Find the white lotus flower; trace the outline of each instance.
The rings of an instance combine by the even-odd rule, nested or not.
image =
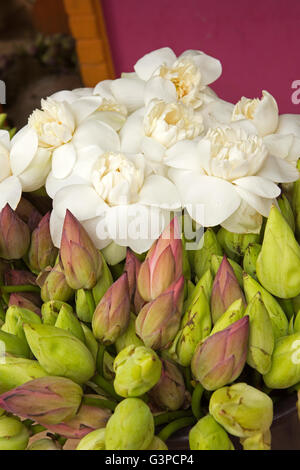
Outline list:
[[[113,242],[121,246],[128,246],[137,252],[142,253],[149,249],[153,242],[160,234],[168,222],[170,211],[175,210],[181,207],[180,198],[175,186],[172,182],[163,176],[150,174],[145,159],[141,154],[133,155],[128,155],[118,152],[109,151],[101,153],[93,159],[80,161],[80,168],[75,168],[73,175],[65,180],[61,181],[61,187],[57,187],[57,181],[50,176],[47,182],[47,190],[53,194],[53,210],[51,218],[51,232],[54,243],[59,247],[65,213],[68,208],[82,223],[99,249],[103,249]]]
[[[0,130],[0,212],[8,202],[12,209],[16,209],[17,206],[21,198],[22,192],[22,186],[20,181],[17,176],[13,175],[11,166],[10,155],[10,150],[11,146],[10,137],[8,132],[4,130]]]
[[[298,172],[294,167],[281,159],[270,155],[260,136],[248,135],[243,129],[226,127],[209,130],[205,137],[199,142],[180,142],[167,151],[166,164],[170,166],[169,175],[177,186],[182,198],[182,203],[196,222],[207,227],[221,225],[230,231],[238,233],[259,233],[262,221],[262,216],[268,217],[271,206],[280,193],[280,188],[275,183],[292,182],[298,179]],[[203,211],[197,210],[202,205]]]
[[[300,157],[300,115],[288,114],[280,115],[278,126],[275,133],[267,136],[264,138],[264,142],[271,154],[283,159],[296,166],[297,162]]]

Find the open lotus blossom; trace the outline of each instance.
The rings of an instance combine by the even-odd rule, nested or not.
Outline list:
[[[166,163],[170,166],[169,176],[175,183],[181,195],[182,203],[196,222],[207,227],[215,226],[220,224],[229,231],[239,233],[259,233],[262,221],[262,216],[268,217],[270,209],[275,199],[280,193],[280,189],[276,183],[289,183],[297,180],[299,176],[297,170],[287,162],[270,154],[261,137],[254,135],[249,135],[242,129],[226,127],[209,130],[204,138],[198,142],[183,141],[178,143],[167,151]]]
[[[10,157],[10,150],[11,146],[10,137],[8,132],[4,130],[0,130],[0,212],[8,203],[12,209],[16,209],[17,206],[21,198],[22,192],[22,185],[20,179],[12,173],[12,167]]]
[[[135,74],[124,74],[121,79],[115,80],[112,86],[112,90],[118,101],[126,105],[131,112],[149,103],[153,99],[161,99],[168,102],[172,102],[178,100],[185,104],[191,105],[195,109],[200,107],[203,102],[210,101],[215,95],[207,86],[219,78],[222,72],[222,67],[220,61],[207,55],[201,51],[187,50],[177,58],[172,49],[166,47],[154,51],[141,58],[134,66]]]

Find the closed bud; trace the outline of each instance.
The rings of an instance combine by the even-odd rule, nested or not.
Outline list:
[[[261,245],[257,244],[249,244],[245,252],[244,258],[243,261],[243,267],[245,272],[255,279],[257,279],[256,274],[256,267],[257,259],[261,250]]]
[[[35,451],[55,451],[62,450],[60,445],[55,441],[53,439],[47,438],[43,438],[45,439],[40,439],[32,443],[26,450]]]
[[[118,353],[128,346],[133,345],[137,347],[138,346],[142,346],[144,345],[141,339],[136,335],[135,324],[136,320],[136,316],[135,315],[131,313],[130,316],[130,321],[128,327],[124,333],[119,337],[117,339],[115,343],[116,348],[117,352]]]
[[[4,331],[0,330],[0,348],[2,343],[3,346],[4,344],[4,349],[6,354],[15,356],[19,357],[28,358],[30,357],[30,350],[26,341],[13,334],[8,333]]]
[[[211,415],[207,415],[200,419],[197,423],[191,430],[189,434],[189,442],[191,450],[234,450],[234,447],[227,434],[223,427],[219,425]]]
[[[29,433],[27,429],[21,422],[18,418],[14,417],[2,416],[0,419],[0,450],[2,451],[25,450],[28,444],[29,440]]]
[[[207,299],[210,305],[211,293],[212,293],[213,281],[214,280],[210,269],[208,269],[203,275],[198,282],[193,288],[189,294],[184,304],[184,311],[187,312],[191,307],[192,306],[199,295],[200,290],[203,289]]]
[[[227,260],[231,266],[238,281],[241,288],[243,285],[243,270],[239,264],[233,260],[229,258],[227,258]],[[222,256],[213,255],[211,259],[211,267],[214,277],[217,273],[220,267],[223,260]]]
[[[113,283],[113,278],[104,257],[100,251],[100,255],[102,260],[102,273],[100,278],[97,283],[94,287],[92,291],[96,306],[100,301],[109,288]]]
[[[15,306],[24,309],[29,310],[33,312],[39,316],[41,316],[41,310],[37,304],[35,302],[35,297],[34,299],[35,294],[28,293],[20,294],[15,293],[10,295],[9,303],[9,307],[11,306]]]
[[[234,233],[230,232],[224,228],[222,226],[217,235],[218,240],[225,252],[228,257],[234,260],[239,260],[239,258],[244,256],[245,251],[250,243],[259,243],[259,234],[246,234]]]
[[[17,215],[8,204],[2,209],[0,216],[0,257],[7,260],[17,260],[24,257],[28,250],[30,242],[30,232],[28,227]]]
[[[62,329],[68,331],[85,344],[85,336],[80,322],[73,312],[70,311],[69,308],[62,306],[58,315],[56,322],[54,326]]]
[[[278,204],[282,215],[285,219],[286,221],[289,225],[293,232],[295,232],[295,219],[292,208],[287,198],[283,193],[280,198],[277,199]]]
[[[31,360],[21,357],[5,356],[5,362],[0,363],[0,393],[5,393],[34,379],[35,379],[47,376],[46,372],[40,365],[37,360]]]
[[[138,290],[137,285],[137,281],[141,265],[140,261],[130,249],[128,249],[127,252],[125,267],[124,269],[128,276],[129,292],[131,302],[134,308],[134,311],[137,315],[145,303],[144,299],[141,296]]]
[[[47,302],[53,300],[58,300],[63,302],[67,302],[69,300],[73,297],[73,290],[69,286],[66,279],[63,269],[60,263],[59,263],[51,269],[47,269],[40,274],[37,279],[37,283],[41,288],[41,297],[44,302]]]
[[[81,439],[81,440],[77,446],[76,450],[81,451],[89,451],[93,450],[96,451],[105,450],[105,428],[101,428],[91,432]]]
[[[239,299],[235,301],[217,321],[214,326],[211,332],[211,335],[223,330],[237,321],[241,319],[244,315],[245,310],[245,306],[242,300],[243,299]]]
[[[85,290],[86,289],[80,289],[76,291],[75,296],[76,309],[76,313],[79,319],[87,323],[91,323],[92,322],[93,314],[95,312],[91,312],[91,309],[89,304],[88,297],[90,292]]]
[[[249,437],[241,439],[241,443],[243,447],[243,450],[271,450],[271,434],[270,430],[269,430],[264,433],[259,433]]]
[[[202,244],[201,248],[195,251],[194,260],[194,268],[197,278],[200,279],[209,268],[210,270],[212,254],[213,255],[223,256],[223,251],[221,245],[220,245],[214,232],[212,229],[207,229],[203,236],[203,240],[201,239],[200,243]]]
[[[26,343],[26,339],[23,327],[25,323],[41,324],[41,320],[39,316],[33,312],[29,310],[20,308],[15,306],[10,306],[6,313],[5,324],[3,325],[2,330],[8,333],[15,335]]]
[[[164,441],[162,441],[159,437],[155,436],[154,437],[151,443],[147,448],[146,450],[151,451],[149,450],[159,451],[163,451],[168,450],[168,448]]]
[[[47,213],[40,222],[37,228],[33,232],[31,238],[31,242],[28,254],[28,261],[30,268],[34,273],[38,274],[42,271],[49,266],[54,266],[57,256],[58,252],[57,248],[55,248],[51,238],[50,229],[49,222],[50,224],[50,213]]]
[[[72,307],[68,304],[57,300],[52,300],[54,301],[49,301],[43,304],[41,310],[42,320],[43,324],[51,326],[55,326],[55,324],[61,309],[64,307],[64,309],[68,309],[70,313],[71,312],[74,312],[73,311]]]
[[[91,353],[95,361],[96,361],[98,353],[98,345],[97,341],[94,336],[90,328],[83,323],[81,323],[81,326],[84,334],[85,340],[84,342]]]
[[[150,392],[149,395],[152,401],[161,409],[169,410],[174,411],[179,410],[183,405],[185,400],[186,392],[184,380],[181,372],[177,366],[170,361],[163,359],[162,362],[162,369],[160,378],[158,382]]]

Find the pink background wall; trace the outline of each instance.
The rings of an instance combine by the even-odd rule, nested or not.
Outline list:
[[[130,71],[137,59],[154,49],[168,45],[178,54],[187,49],[199,49],[220,59],[223,65],[223,75],[213,87],[224,99],[235,102],[243,95],[249,97],[260,96],[262,89],[266,89],[274,95],[278,101],[281,112],[300,113],[300,105],[293,104],[291,98],[293,91],[291,85],[294,80],[300,80],[300,0],[102,0],[117,74],[123,71]]]

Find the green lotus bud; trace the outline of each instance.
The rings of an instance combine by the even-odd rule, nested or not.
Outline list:
[[[64,302],[58,301],[53,300],[45,303],[42,305],[41,312],[43,324],[51,326],[54,326],[56,322],[61,309],[63,307],[69,311],[71,313],[73,312],[73,308],[68,304]]]
[[[271,369],[271,359],[274,347],[274,334],[272,328],[272,323],[268,313],[263,303],[260,292],[249,302],[245,314],[249,316],[249,328],[250,326],[248,348],[247,363],[261,374],[265,374]]]
[[[289,320],[293,317],[295,312],[294,311],[293,300],[291,299],[280,299],[278,298],[277,300],[280,305],[282,308],[288,319]]]
[[[97,451],[101,450],[105,450],[105,428],[101,428],[91,432],[81,439],[76,449],[77,450],[84,451],[97,450]]]
[[[97,356],[98,352],[98,344],[90,328],[83,323],[81,323],[81,326],[84,334],[85,340],[84,342],[91,353],[95,361],[96,361]]]
[[[149,450],[159,451],[163,451],[168,450],[168,448],[164,441],[162,441],[159,437],[155,436],[154,437],[150,445],[146,450],[151,451]]]
[[[106,349],[104,352],[103,363],[103,374],[104,378],[110,381],[113,381],[115,376],[114,369],[114,360],[115,358],[108,353]]]
[[[60,263],[57,263],[52,269],[48,268],[45,270],[38,276],[37,281],[38,284],[41,288],[41,297],[44,302],[47,302],[51,300],[58,300],[63,302],[67,302],[69,300],[73,297],[73,291],[67,283],[65,275],[62,267]]]
[[[162,358],[162,369],[161,376],[158,382],[154,387],[149,393],[151,400],[161,409],[163,409],[175,411],[179,409],[183,406],[186,396],[186,392],[184,380],[182,374],[177,366],[170,361]]]
[[[203,241],[201,240],[200,242],[202,246],[200,249],[195,252],[194,259],[194,269],[197,277],[199,280],[210,267],[212,255],[216,255],[223,256],[223,251],[213,230],[208,228],[203,235]]]
[[[226,431],[235,436],[240,437],[247,437],[255,435],[260,432],[264,433],[269,430],[273,419],[273,403],[270,397],[264,393],[245,383],[237,383],[230,386],[221,388],[217,390],[212,394],[209,405],[209,412],[220,425],[224,427]]]
[[[281,298],[291,298],[300,294],[300,247],[296,240],[292,230],[280,212],[274,205],[271,209],[267,223],[261,252],[258,257],[256,266],[257,272],[257,276],[261,284],[272,294]]]
[[[119,395],[126,398],[129,397],[138,397],[149,391],[159,380],[161,375],[162,365],[160,360],[154,351],[149,348],[142,346],[135,347],[134,345],[131,345],[121,351],[116,358],[114,362],[114,369],[115,373],[114,388]]]
[[[244,258],[243,261],[243,267],[244,271],[254,278],[257,279],[256,274],[256,262],[262,247],[258,244],[249,244],[245,252]]]
[[[269,388],[282,389],[288,388],[300,382],[300,333],[294,333],[294,334],[280,338],[276,341],[272,358],[272,363],[271,368],[268,373],[264,377],[264,382]]]
[[[239,283],[240,287],[243,287],[243,271],[240,265],[236,262],[229,258],[227,258],[228,261],[232,268],[237,279]],[[213,255],[211,259],[211,268],[214,275],[215,277],[221,265],[223,258],[222,256]]]
[[[75,295],[76,313],[79,319],[87,323],[91,323],[92,322],[93,312],[91,312],[90,306],[88,302],[88,297],[90,292],[85,290],[86,289],[80,289],[76,291]]]
[[[15,335],[0,330],[0,352],[3,348],[3,350],[6,354],[26,358],[30,358],[30,350],[26,341],[21,339]]]
[[[24,326],[25,335],[31,350],[41,365],[49,375],[55,375],[69,378],[75,382],[79,383],[83,383],[87,381],[94,375],[95,369],[95,362],[88,348],[77,338],[66,330],[46,325],[40,325],[28,324]]]
[[[60,445],[56,442],[53,440],[49,438],[45,438],[36,441],[31,444],[27,449],[27,450],[36,451],[55,451],[62,450]]]
[[[257,282],[247,274],[244,275],[244,290],[246,295],[246,299],[248,304],[256,294],[260,292],[263,302],[267,310],[271,320],[273,329],[274,336],[275,340],[280,337],[286,335],[288,331],[288,321],[286,316],[284,312],[278,303],[272,295]]]
[[[213,328],[210,334],[212,335],[227,328],[227,327],[231,325],[242,318],[244,315],[245,310],[245,306],[241,298],[237,300],[232,303],[232,304],[222,316],[218,319]]]
[[[192,428],[189,434],[189,442],[191,450],[234,450],[234,447],[228,436],[226,432],[215,420],[210,414],[199,420],[196,425]]]
[[[192,290],[184,304],[184,311],[187,313],[196,300],[199,295],[199,292],[202,287],[204,291],[207,298],[208,302],[210,302],[213,284],[213,277],[210,269],[208,269],[201,278],[198,282],[196,286],[194,286]]]
[[[8,451],[9,450],[25,450],[28,444],[29,440],[29,433],[27,429],[21,422],[18,418],[12,417],[4,416],[0,418],[0,450]]]
[[[300,332],[300,309],[294,319],[293,324],[293,333],[297,333]],[[1,335],[0,337],[1,339]]]
[[[55,327],[68,331],[85,344],[85,336],[83,330],[79,321],[75,315],[67,308],[63,306],[61,308],[55,324]]]
[[[186,284],[187,288],[187,298],[189,298],[193,293],[196,286],[195,285],[192,281],[188,280]]]
[[[136,334],[135,327],[135,323],[136,319],[135,315],[131,313],[129,325],[126,331],[119,337],[117,339],[115,343],[116,348],[117,352],[118,353],[124,349],[125,348],[131,345],[138,346],[142,346],[144,345],[142,341]]]
[[[296,313],[298,313],[300,309],[300,295],[295,297],[292,300],[294,311]]]
[[[198,288],[198,285],[196,288],[198,295],[194,302],[186,313],[183,319],[181,328],[174,341],[170,349],[170,354],[175,357],[177,362],[183,366],[189,366],[198,343],[209,335],[211,330],[212,324],[210,310],[207,298],[204,291],[203,287]]]
[[[149,408],[142,400],[135,398],[127,398],[117,405],[114,413],[107,423],[105,437],[105,446],[106,450],[146,450],[152,443],[154,436],[154,419]]]
[[[8,356],[5,358],[5,362],[0,363],[0,393],[4,393],[17,387],[33,379],[42,377],[47,376],[46,372],[40,365],[37,360],[31,360],[23,358]]]
[[[241,439],[241,443],[243,447],[243,450],[271,450],[271,433],[269,430],[264,433],[259,433],[249,437]]]
[[[296,233],[299,238],[300,236],[300,178],[295,182],[294,183],[293,187],[292,200],[292,206],[294,213],[295,219]],[[298,159],[297,169],[300,170],[300,164]]]
[[[289,225],[293,232],[295,232],[295,218],[290,204],[288,199],[287,198],[283,193],[280,198],[277,199],[278,204],[282,215],[285,219]]]
[[[106,292],[113,283],[113,279],[112,275],[104,258],[102,254],[100,252],[100,254],[102,258],[102,275],[93,289],[93,294],[96,306],[99,303]]]
[[[223,227],[222,226],[217,235],[217,239],[228,257],[236,261],[245,254],[245,251],[250,243],[259,243],[259,238],[260,238],[259,234],[242,234],[230,232]]]
[[[23,329],[23,325],[26,323],[41,324],[41,320],[39,316],[33,312],[29,310],[20,308],[15,306],[12,306],[7,309],[5,323],[2,328],[2,330],[8,333],[15,335],[26,343],[25,335]]]
[[[55,261],[57,257],[58,251],[54,246],[51,238],[50,229],[50,212],[48,212],[42,219],[37,227],[33,232],[31,238],[31,242],[28,254],[28,261],[31,271],[38,275],[42,271],[49,266],[54,266]]]

